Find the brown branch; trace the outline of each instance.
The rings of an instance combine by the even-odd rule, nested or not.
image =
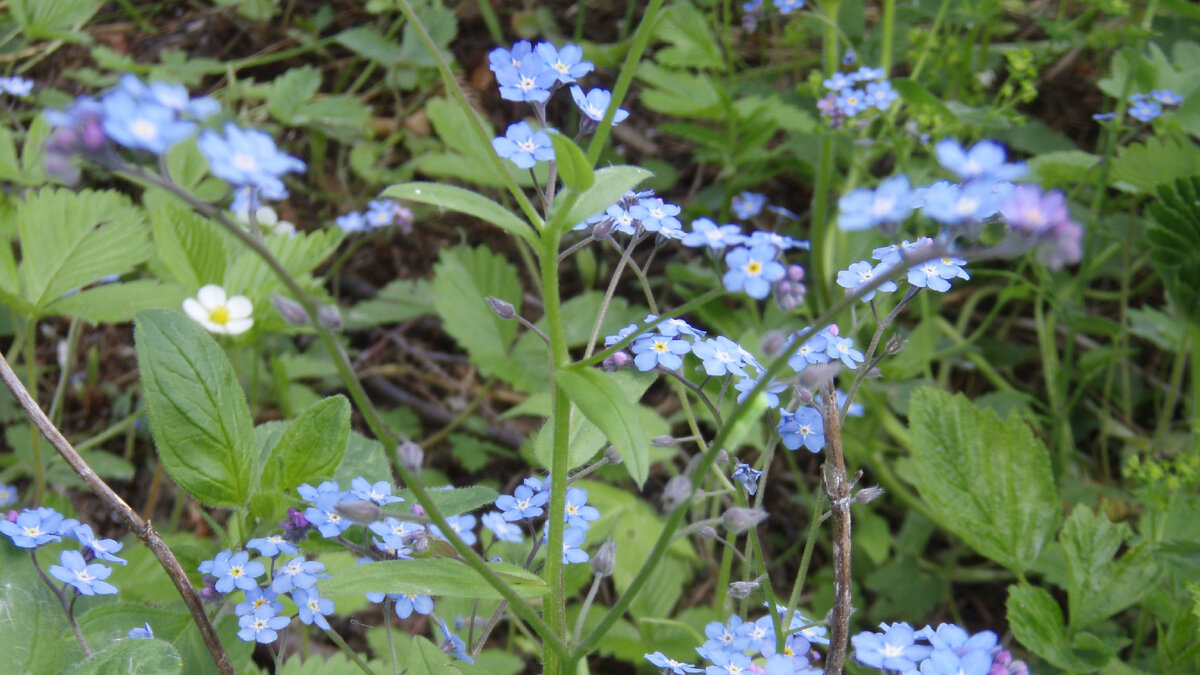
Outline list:
[[[24,386],[4,357],[0,354],[0,377],[36,427],[73,470],[108,507],[112,509],[153,553],[182,596],[200,631],[202,637],[222,675],[237,675],[202,605],[199,597],[178,561],[162,539],[147,520],[142,519],[123,499],[94,472],[46,415]]]
[[[831,611],[830,644],[825,673],[829,675],[841,675],[846,660],[850,617],[853,611],[851,592],[851,525],[852,481],[848,479],[843,455],[839,413],[833,380],[829,379],[822,386],[823,416],[826,460],[823,466],[824,486],[830,503],[833,532],[834,592],[834,602]]]

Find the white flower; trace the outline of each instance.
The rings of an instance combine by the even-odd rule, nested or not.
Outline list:
[[[187,315],[211,332],[219,334],[236,335],[246,332],[253,326],[251,302],[244,296],[227,297],[226,291],[219,286],[210,284],[201,288],[196,298],[184,299],[183,308]]]

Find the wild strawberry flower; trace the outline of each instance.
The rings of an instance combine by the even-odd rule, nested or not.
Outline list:
[[[245,297],[240,295],[229,297],[222,287],[210,284],[200,288],[196,298],[188,298],[183,301],[183,308],[186,314],[212,333],[235,336],[248,331],[253,325],[254,321],[252,317],[253,309],[251,302]]]

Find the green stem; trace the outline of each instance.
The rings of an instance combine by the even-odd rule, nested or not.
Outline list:
[[[163,188],[181,198],[201,214],[214,220],[262,259],[303,307],[348,391],[368,426],[380,442],[390,449],[393,468],[425,511],[431,522],[439,527],[463,561],[512,604],[514,613],[541,635],[547,648],[558,654],[566,654],[567,647],[559,632],[553,631],[529,604],[471,547],[448,525],[444,515],[418,477],[401,462],[396,453],[397,439],[388,428],[355,374],[351,362],[335,336],[320,320],[316,302],[264,244],[243,228],[229,219],[224,212],[190,194],[167,179],[134,166],[114,167],[115,171]]]
[[[453,72],[413,9],[409,0],[397,0],[399,7],[436,64],[442,79],[444,88],[450,93],[471,122],[469,126],[481,144],[490,149],[492,140],[482,121],[468,101]],[[543,220],[496,152],[493,150],[487,153],[496,175],[502,178],[506,187],[530,223],[539,231],[543,229]],[[615,110],[617,106],[610,106],[610,112]]]
[[[612,121],[631,84],[638,64],[652,36],[658,13],[663,4],[663,0],[650,0],[646,8],[642,19],[633,37],[631,45],[613,90],[611,102],[604,116],[595,132],[587,150],[587,158],[590,165],[595,166],[612,126]]]
[[[554,403],[552,421],[554,431],[550,470],[551,494],[548,506],[548,524],[547,551],[544,574],[549,590],[544,602],[545,618],[553,635],[565,642],[567,636],[562,551],[565,522],[561,515],[565,512],[567,483],[569,464],[570,400],[559,384],[558,375],[562,368],[569,366],[570,361],[561,312],[561,300],[559,287],[558,252],[561,235],[552,228],[547,228],[543,235],[540,258],[544,312],[547,333],[550,343],[551,396]],[[543,663],[544,675],[558,675],[572,672],[574,661],[568,654],[564,661],[561,654],[546,652]]]
[[[27,317],[26,324],[26,329],[29,335],[29,347],[25,356],[27,368],[27,378],[26,387],[30,393],[32,399],[36,404],[38,391],[38,373],[36,347],[37,320],[33,317]],[[36,433],[31,433],[31,446],[34,463],[34,471],[35,487],[33,504],[41,505],[46,489],[46,480],[44,462],[41,452],[40,436]]]
[[[882,17],[881,21],[882,25],[881,52],[881,67],[885,74],[889,73],[891,69],[893,54],[896,0],[884,0]]]
[[[327,637],[337,645],[358,667],[362,671],[367,675],[375,675],[373,671],[361,660],[356,651],[349,646],[337,632],[331,629],[325,629],[324,631]]]
[[[61,419],[61,410],[71,370],[70,366],[78,344],[79,334],[81,325],[79,319],[73,318],[68,328],[66,355],[65,354],[48,415],[54,425],[59,426]]]
[[[814,190],[810,223],[813,255],[812,260],[813,273],[810,277],[819,306],[825,306],[832,300],[831,275],[828,271],[834,269],[833,247],[828,244],[840,234],[835,223],[830,222],[828,217],[829,203],[834,175],[834,137],[831,131],[822,135],[819,152],[816,184]],[[823,59],[824,72],[828,74],[837,71],[839,67],[838,48],[838,30],[835,22],[840,0],[832,0],[821,5],[827,19],[823,37],[824,54]]]
[[[1193,449],[1200,452],[1200,327],[1193,325],[1190,332],[1191,344],[1191,373],[1192,407],[1191,414],[1193,441]]]

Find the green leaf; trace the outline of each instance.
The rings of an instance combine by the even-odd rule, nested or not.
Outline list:
[[[891,81],[894,88],[904,102],[914,108],[927,110],[947,121],[955,119],[955,115],[940,98],[931,93],[922,83],[908,78],[893,78]]]
[[[88,642],[94,647],[121,641],[139,642],[144,640],[126,640],[128,629],[149,623],[156,639],[172,644],[185,664],[189,675],[217,674],[216,668],[191,615],[186,611],[182,602],[176,601],[172,609],[131,602],[114,602],[92,608],[79,618],[79,624]],[[237,616],[227,615],[215,621],[218,633],[236,669],[240,672],[249,664],[252,651],[251,644],[236,639]],[[160,583],[173,594],[176,590],[151,554],[146,552],[155,584]],[[128,586],[134,585],[133,580],[116,579],[126,568],[116,567],[110,580],[122,589],[122,597],[126,594]],[[206,549],[198,561],[212,555]],[[173,551],[181,550],[174,542],[169,542]],[[136,556],[130,555],[131,563],[137,565]],[[122,670],[110,670],[111,675],[118,675]],[[144,579],[138,579],[139,588],[144,584]],[[180,560],[186,567],[190,560]]]
[[[414,594],[462,598],[502,599],[501,595],[477,573],[463,562],[449,558],[421,558],[410,560],[383,561],[357,566],[343,574],[334,574],[332,578],[321,582],[321,590],[328,595],[356,595],[371,592]],[[489,562],[488,566],[495,570],[521,597],[530,598],[543,596],[548,589],[540,577],[515,565]]]
[[[1068,606],[1073,630],[1085,627],[1104,619],[1132,605],[1154,589],[1160,575],[1146,544],[1132,548],[1118,560],[1113,559],[1121,545],[1132,533],[1128,525],[1112,523],[1106,516],[1092,513],[1091,509],[1081,504],[1076,506],[1064,524],[1059,537],[1065,554],[1068,585]]]
[[[282,234],[268,236],[264,240],[267,246],[289,273],[299,278],[308,274],[335,252],[343,237],[343,232],[336,228],[296,234],[290,237]],[[271,295],[283,288],[283,284],[275,273],[258,254],[250,250],[244,250],[227,270],[222,285],[230,294],[244,294],[254,300],[256,305],[265,304]]]
[[[150,310],[138,315],[135,327],[136,350],[151,427],[164,468],[181,487],[202,502],[214,506],[238,507],[244,505],[252,495],[257,471],[253,427],[244,394],[222,349],[206,331],[189,318],[168,311]]]
[[[275,489],[287,492],[306,482],[332,477],[342,459],[346,449],[350,431],[350,404],[344,396],[338,395],[322,400],[311,406],[289,423],[286,429],[275,444],[263,469],[261,485],[263,489]]]
[[[694,68],[724,72],[725,64],[722,52],[709,26],[704,14],[690,3],[677,3],[663,10],[655,26],[655,37],[673,45],[656,51],[655,60],[664,65],[679,68]]]
[[[643,485],[648,475],[649,463],[649,441],[641,425],[635,399],[630,399],[613,378],[598,370],[590,369],[560,369],[558,373],[558,384],[585,416],[601,430],[623,460],[623,464],[639,487]]]
[[[549,227],[561,232],[590,217],[603,212],[611,205],[618,201],[624,194],[651,176],[651,172],[639,167],[629,166],[606,167],[595,172],[595,183],[589,188],[578,195],[569,189],[564,190],[556,199],[555,206],[549,217],[550,223]],[[560,205],[569,204],[569,210],[564,213]]]
[[[1158,200],[1149,204],[1149,212],[1157,224],[1147,232],[1151,261],[1162,279],[1168,295],[1181,314],[1194,325],[1200,325],[1200,204],[1200,176],[1192,176],[1158,187]]]
[[[81,319],[94,323],[122,323],[131,321],[137,313],[150,309],[177,309],[189,294],[177,285],[165,285],[154,279],[143,279],[129,282],[106,284],[64,297],[50,304],[43,312],[48,315],[68,316]]]
[[[1061,610],[1048,591],[1022,583],[1010,585],[1006,604],[1007,618],[1014,636],[1031,651],[1055,666],[1069,671],[1090,672],[1104,665],[1111,658],[1111,654],[1077,654],[1068,640]]]
[[[450,673],[456,673],[461,672],[452,665],[453,656],[443,651],[435,644],[422,636],[415,636],[412,641],[408,654],[406,675],[446,675]]]
[[[29,37],[41,40],[62,40],[71,42],[82,43],[90,41],[90,37],[76,29],[88,21],[99,8],[101,3],[97,0],[12,0],[8,5],[13,19]]]
[[[63,189],[46,188],[31,195],[17,205],[16,216],[22,251],[21,274],[25,299],[37,314],[68,292],[96,282],[104,276],[127,273],[149,257],[151,249],[147,232],[141,221],[141,212],[123,195],[110,191],[99,192],[86,190],[78,193]]]
[[[358,330],[383,325],[394,325],[412,318],[434,314],[432,284],[426,279],[396,279],[381,288],[374,298],[359,303],[345,313],[346,326],[348,330]]]
[[[583,151],[569,138],[555,131],[551,131],[550,135],[555,153],[555,160],[559,174],[565,186],[576,192],[587,190],[595,182],[595,174]]]
[[[712,78],[707,74],[695,74],[686,71],[666,68],[644,60],[637,68],[637,77],[652,87],[642,91],[639,96],[640,102],[656,112],[691,119],[704,119],[715,120],[723,117],[722,95],[718,91]]]
[[[1200,153],[1196,153],[1192,142],[1171,137],[1148,137],[1144,143],[1134,143],[1121,148],[1112,164],[1112,176],[1119,181],[1114,187],[1133,193],[1154,192],[1158,186],[1191,176],[1200,175]]]
[[[422,203],[471,215],[490,223],[514,235],[519,236],[536,246],[538,239],[537,234],[530,225],[499,204],[473,191],[450,185],[427,182],[409,182],[390,186],[383,191],[382,196]]]
[[[217,224],[195,213],[189,208],[173,202],[167,202],[151,211],[151,223],[153,228],[155,244],[162,262],[172,277],[185,289],[194,290],[206,285],[223,281],[230,254],[226,236]]]
[[[340,463],[332,478],[340,484],[348,485],[355,477],[363,477],[373,482],[381,478],[374,478],[390,476],[391,468],[388,457],[382,444],[374,439],[370,439],[356,432],[351,431]]]
[[[40,579],[27,551],[5,544],[0,547],[0,616],[0,639],[5,647],[0,651],[0,673],[61,673],[64,656],[62,643],[56,637],[70,632],[62,607],[47,585]]]
[[[438,510],[446,516],[459,515],[486,505],[491,504],[500,496],[495,489],[484,486],[469,486],[461,488],[441,489],[429,489],[427,493]],[[411,504],[416,503],[415,497],[409,489],[403,489],[394,494],[405,499],[405,503],[388,506],[383,509],[385,513],[391,513],[397,515],[411,515]]]
[[[914,391],[909,407],[913,457],[918,489],[944,526],[975,550],[1019,574],[1030,567],[1059,521],[1058,499],[1048,450],[1021,419],[1013,415],[1003,421],[994,411],[978,409],[965,397],[926,387]]]
[[[517,325],[515,321],[500,319],[487,303],[486,297],[493,296],[511,303],[520,312],[522,289],[516,270],[503,256],[484,247],[471,248],[460,246],[443,250],[435,267],[433,285],[435,309],[443,321],[444,330],[469,352],[472,360],[484,375],[490,375],[503,360],[516,335]]]
[[[405,52],[398,43],[385,37],[382,33],[370,27],[362,26],[342,31],[333,38],[336,43],[362,56],[378,62],[383,65],[391,67],[403,64],[405,60]]]
[[[570,432],[568,444],[568,469],[575,468],[588,462],[609,443],[604,432],[594,423],[580,412],[577,406],[572,406],[570,417]],[[609,375],[623,393],[624,399],[637,402],[656,379],[653,375],[628,371],[621,371]],[[534,454],[540,464],[549,470],[551,464],[553,445],[553,423],[548,423],[539,430],[533,441]],[[551,401],[547,391],[542,396],[528,398],[526,412],[549,417]],[[653,411],[642,406],[634,406],[641,415],[656,415]]]
[[[157,639],[125,639],[116,642],[98,652],[77,667],[69,671],[70,675],[114,675],[118,673],[133,675],[165,675],[182,672],[184,664],[179,653],[170,643]]]

